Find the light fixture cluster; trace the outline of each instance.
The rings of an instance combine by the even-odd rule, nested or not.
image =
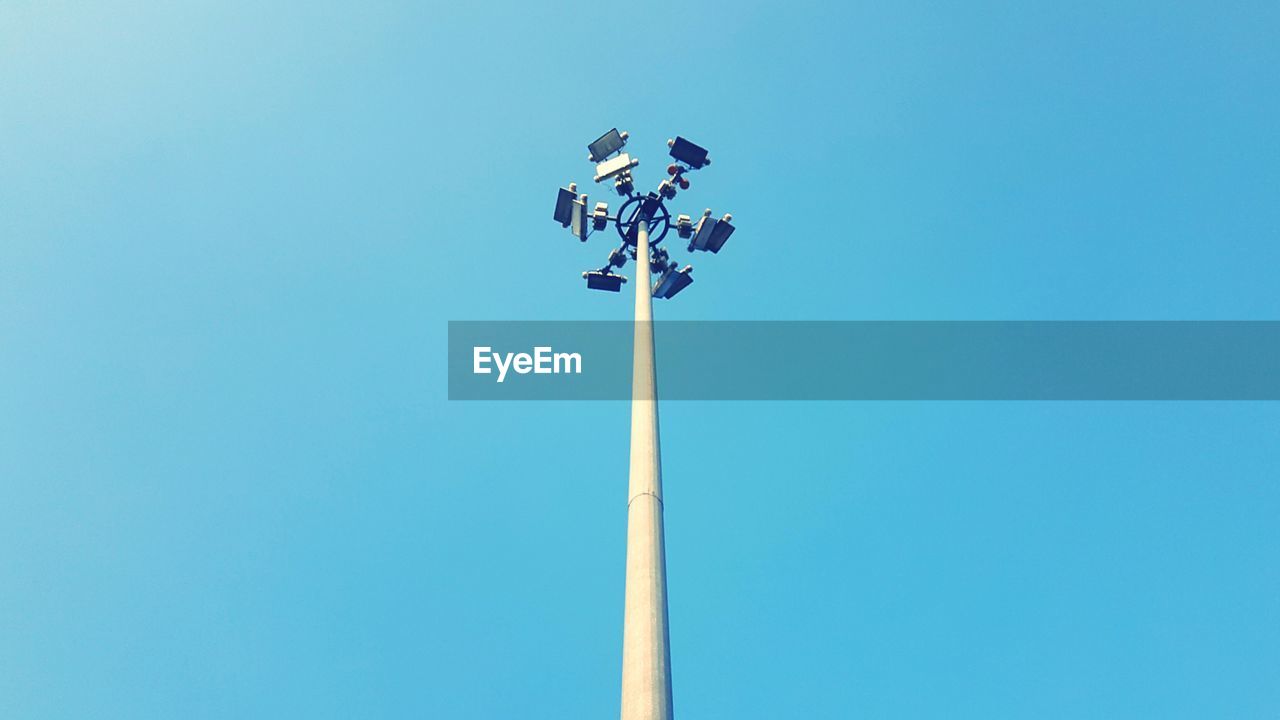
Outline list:
[[[711,160],[706,149],[682,137],[668,140],[669,154],[674,161],[666,167],[668,177],[659,182],[657,190],[643,195],[635,191],[632,170],[639,165],[639,160],[622,151],[630,135],[613,128],[588,145],[588,160],[596,165],[594,181],[600,183],[612,180],[615,192],[624,199],[616,215],[610,215],[608,202],[597,202],[589,212],[587,193],[579,194],[575,182],[559,190],[553,219],[584,243],[593,232],[605,230],[613,222],[623,243],[609,254],[608,263],[599,269],[582,273],[589,289],[618,292],[627,278],[612,271],[625,266],[628,256],[640,262],[639,231],[642,221],[649,232],[647,257],[651,270],[658,278],[651,289],[652,297],[670,299],[693,282],[691,264],[680,269],[660,244],[673,226],[681,239],[689,240],[688,251],[719,252],[734,231],[730,213],[716,220],[708,208],[695,224],[689,215],[678,215],[673,221],[664,203],[691,186],[686,174],[710,165]]]

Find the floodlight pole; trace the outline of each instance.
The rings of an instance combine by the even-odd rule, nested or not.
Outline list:
[[[634,345],[625,593],[621,720],[671,720],[673,713],[671,682],[662,492],[649,257],[649,236],[647,222],[639,220],[636,249]]]
[[[673,217],[664,204],[690,185],[686,175],[711,163],[705,149],[679,136],[667,142],[673,162],[667,166],[667,176],[652,193],[637,193],[630,172],[640,161],[621,151],[629,137],[615,127],[588,145],[588,159],[596,165],[595,182],[612,180],[617,194],[625,199],[615,216],[609,215],[607,203],[598,202],[588,218],[588,195],[578,193],[574,182],[559,189],[553,219],[584,243],[592,230],[603,231],[612,222],[622,242],[601,269],[581,273],[589,289],[618,293],[626,278],[612,271],[625,265],[628,255],[636,262],[633,367],[621,707],[621,720],[671,720],[673,716],[661,472],[652,309],[653,296],[670,299],[693,282],[691,264],[680,270],[661,243],[673,226],[681,239],[690,241],[687,249],[717,253],[734,230],[729,213],[720,220],[712,219],[709,208],[695,225],[687,214]],[[660,273],[657,283],[652,283],[651,272]]]

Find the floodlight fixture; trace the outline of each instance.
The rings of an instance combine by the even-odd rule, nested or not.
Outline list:
[[[616,176],[628,171],[639,164],[639,160],[631,158],[629,154],[625,153],[621,153],[617,156],[599,163],[597,166],[594,181],[598,183],[602,181]]]
[[[607,227],[608,221],[608,204],[605,202],[597,202],[592,213],[592,219],[593,229],[597,231],[603,230]]]
[[[731,214],[726,213],[711,229],[710,236],[707,240],[705,248],[713,253],[718,253],[735,229],[731,222],[732,218]]]
[[[587,194],[582,194],[580,198],[574,200],[571,206],[571,231],[573,235],[583,242],[587,240],[591,227],[588,217],[587,204]]]
[[[619,292],[622,284],[626,282],[626,277],[603,271],[590,271],[582,274],[586,280],[588,289],[600,290],[611,292]]]
[[[560,188],[555,207],[554,220],[559,223],[564,227],[569,227],[571,221],[572,205],[577,199],[576,187],[576,183],[570,183],[567,188]]]
[[[712,231],[718,221],[711,217],[711,209],[706,209],[703,215],[694,228],[692,234],[692,238],[688,247],[688,251],[703,251],[707,249],[707,244],[711,237]]]
[[[588,145],[589,155],[589,161],[599,163],[621,149],[625,145],[629,135],[625,132],[619,132],[615,127],[607,132],[595,141]]]
[[[694,281],[691,275],[693,269],[692,265],[687,265],[683,270],[676,270],[676,265],[672,264],[661,276],[652,289],[652,296],[657,298],[670,299]]]
[[[706,149],[682,137],[677,137],[668,141],[670,156],[696,170],[710,164],[710,159]]]

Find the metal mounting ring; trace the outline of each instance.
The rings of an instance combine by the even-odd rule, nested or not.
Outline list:
[[[649,219],[649,247],[654,247],[661,243],[669,231],[671,226],[670,220],[671,216],[664,203],[660,201],[657,212]],[[634,204],[644,200],[645,196],[637,194],[628,199],[619,209],[615,224],[619,235],[629,246],[634,245],[627,239],[632,223],[623,219],[628,217],[627,210]],[[662,226],[658,232],[654,229],[660,222]]]

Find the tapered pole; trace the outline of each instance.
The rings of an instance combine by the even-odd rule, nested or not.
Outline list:
[[[647,222],[639,221],[636,266],[633,376],[626,568],[621,713],[621,720],[671,720],[673,715],[671,685],[662,494],[649,259],[649,238]]]

